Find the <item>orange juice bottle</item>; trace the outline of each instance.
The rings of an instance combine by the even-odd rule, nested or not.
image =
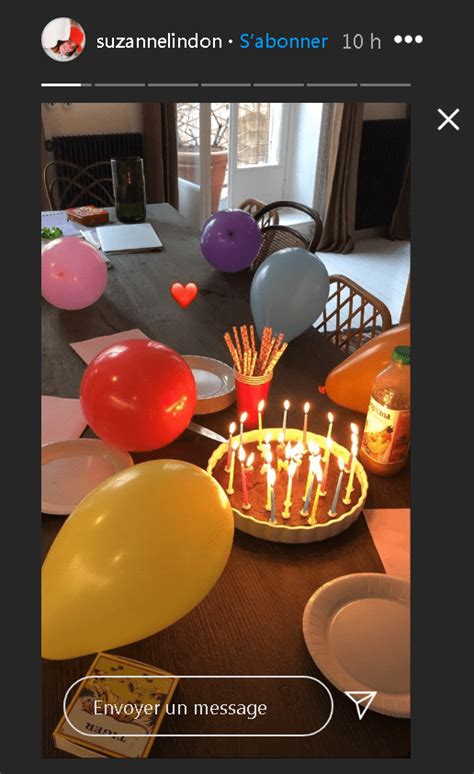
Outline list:
[[[390,365],[380,372],[375,378],[364,429],[359,457],[363,465],[369,472],[383,476],[395,475],[403,468],[406,462],[410,445],[410,346],[398,346],[393,351]]]

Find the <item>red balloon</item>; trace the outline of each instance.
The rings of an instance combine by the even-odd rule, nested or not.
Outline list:
[[[80,392],[81,404],[88,423],[98,437],[119,448],[130,451],[148,451],[166,446],[182,433],[192,418],[196,403],[196,386],[192,372],[185,360],[175,351],[160,343],[152,340],[126,340],[109,347],[98,354],[88,366],[82,378]]]

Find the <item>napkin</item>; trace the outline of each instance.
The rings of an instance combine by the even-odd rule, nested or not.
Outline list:
[[[76,439],[80,437],[87,425],[87,423],[82,411],[79,399],[62,398],[50,396],[42,396],[41,415],[41,438],[42,444],[60,441]]]
[[[140,329],[134,329],[123,332],[94,338],[79,342],[71,343],[70,345],[86,364],[89,364],[97,354],[107,347],[124,340],[131,339],[149,339]]]
[[[364,509],[365,518],[374,543],[387,574],[401,578],[410,581],[410,509]]]

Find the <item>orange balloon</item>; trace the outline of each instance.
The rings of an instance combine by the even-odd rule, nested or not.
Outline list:
[[[331,371],[326,380],[325,391],[329,398],[340,406],[364,413],[367,412],[375,377],[383,368],[389,364],[394,348],[400,345],[410,345],[410,324],[406,323],[392,328],[375,337],[357,350]]]

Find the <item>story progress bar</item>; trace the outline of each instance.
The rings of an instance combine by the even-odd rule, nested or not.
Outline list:
[[[352,82],[344,83],[205,83],[200,83],[41,83],[41,86],[46,88],[57,87],[61,88],[80,87],[98,87],[145,88],[149,87],[154,88],[225,88],[234,87],[244,88],[248,87],[263,88],[273,87],[288,88],[329,88],[333,87],[352,88],[362,87],[381,88],[393,87],[400,88],[409,88],[413,85],[407,82],[403,83],[356,83]]]

